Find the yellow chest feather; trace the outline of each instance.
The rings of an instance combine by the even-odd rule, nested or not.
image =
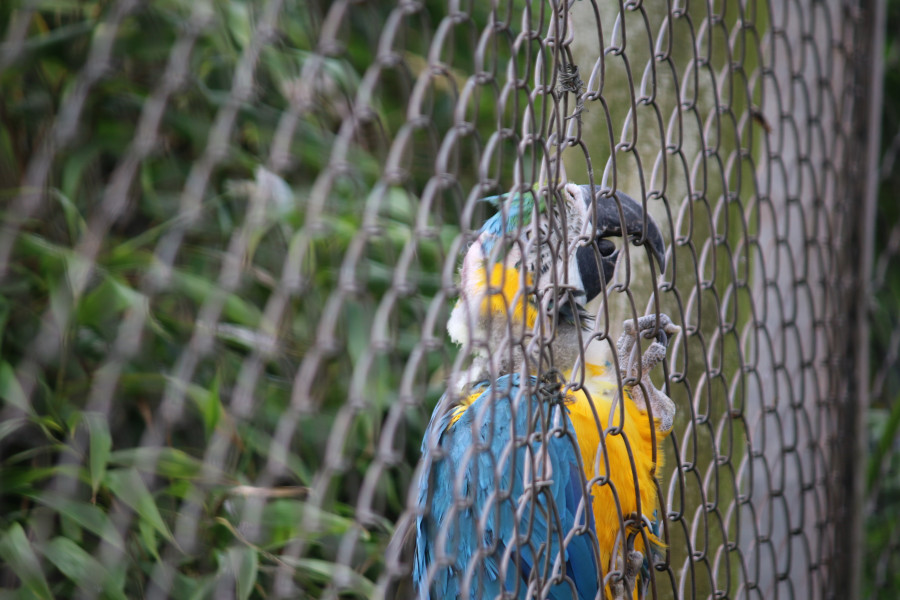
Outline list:
[[[618,388],[616,383],[603,379],[603,367],[589,365],[584,387],[587,391],[572,392],[569,411],[581,451],[586,476],[593,499],[592,503],[604,575],[615,565],[610,565],[611,555],[621,528],[620,519],[627,520],[630,514],[640,514],[652,519],[657,506],[656,473],[662,468],[663,454],[659,447],[666,434],[658,433],[653,419],[635,406],[627,392],[625,402],[616,401]],[[643,540],[639,535],[635,540],[635,549],[647,555]],[[653,543],[659,543],[648,530],[648,535]]]

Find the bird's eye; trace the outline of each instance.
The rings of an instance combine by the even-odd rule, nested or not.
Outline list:
[[[615,244],[611,241],[606,239],[599,239],[597,243],[600,255],[604,257],[609,257],[616,253],[616,248]]]

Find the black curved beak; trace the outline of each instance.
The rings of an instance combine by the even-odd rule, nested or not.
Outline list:
[[[601,196],[599,186],[581,185],[579,187],[583,198],[588,205],[588,214],[593,216],[596,235],[596,245],[599,250],[601,265],[601,269],[597,269],[595,249],[591,246],[579,248],[576,256],[587,295],[589,300],[600,293],[599,270],[607,282],[611,280],[614,273],[618,251],[613,243],[605,238],[620,237],[630,239],[634,245],[644,245],[656,260],[662,273],[666,271],[665,246],[661,231],[652,217],[644,214],[641,204],[622,192],[617,190],[615,198]],[[593,211],[589,205],[594,202]],[[619,205],[622,213],[620,218]]]

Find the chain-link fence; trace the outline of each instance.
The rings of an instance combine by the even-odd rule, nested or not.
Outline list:
[[[896,591],[896,498],[898,322],[893,259],[900,247],[897,210],[887,201],[876,219],[883,8],[877,1],[563,2],[336,1],[22,0],[0,4],[0,343],[0,593],[3,597],[346,598],[484,597],[497,585],[508,597],[785,598],[851,597]],[[651,342],[629,346],[626,322],[646,315],[667,356],[654,370]],[[888,132],[882,174],[890,180],[898,142]],[[616,235],[600,232],[601,217],[620,228]],[[676,326],[660,337],[664,314]],[[556,492],[565,471],[573,484]],[[535,461],[506,470],[527,454]],[[654,258],[654,226],[662,245]]]

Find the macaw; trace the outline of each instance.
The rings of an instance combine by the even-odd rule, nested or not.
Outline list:
[[[604,592],[630,598],[647,550],[644,538],[658,546],[657,532],[620,534],[622,521],[651,521],[656,509],[655,467],[660,463],[658,445],[673,425],[675,404],[652,384],[648,372],[665,357],[667,336],[679,330],[666,315],[651,315],[626,324],[617,347],[619,374],[610,361],[584,365],[584,386],[565,386],[583,353],[583,336],[590,333],[592,317],[584,307],[612,280],[619,251],[609,237],[626,237],[646,245],[664,270],[664,242],[656,222],[628,195],[602,196],[596,186],[566,184],[560,202],[548,203],[534,192],[487,199],[499,209],[483,226],[460,266],[460,298],[447,322],[451,338],[472,353],[471,365],[436,406],[422,443],[423,461],[417,497],[416,540],[413,577],[420,599],[511,598],[592,599]],[[631,383],[625,390],[625,401],[617,401],[620,376]],[[642,353],[638,337],[655,335],[657,339]],[[608,583],[606,575],[617,569],[625,576]],[[605,434],[608,424],[621,426],[621,434]]]

